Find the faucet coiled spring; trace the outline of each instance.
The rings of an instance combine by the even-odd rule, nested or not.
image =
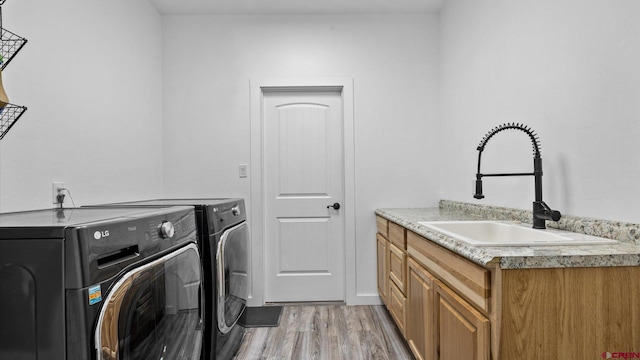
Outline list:
[[[486,134],[481,141],[477,149],[478,151],[482,152],[487,143],[491,137],[504,130],[510,129],[514,129],[522,131],[526,133],[530,138],[532,142],[533,150],[535,157],[540,157],[540,141],[538,136],[533,129],[523,124],[517,123],[506,123],[495,127]]]

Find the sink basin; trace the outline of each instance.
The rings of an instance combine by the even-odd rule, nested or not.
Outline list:
[[[484,221],[429,221],[418,223],[428,228],[474,246],[535,246],[568,245],[603,244],[615,243],[618,241],[588,235],[552,229],[534,229],[527,225],[514,222]]]

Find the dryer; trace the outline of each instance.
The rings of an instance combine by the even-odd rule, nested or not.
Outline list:
[[[0,214],[0,344],[0,359],[47,359],[90,360],[183,359],[196,360],[200,358],[202,337],[202,303],[200,254],[196,244],[196,229],[195,212],[191,206],[157,209],[132,208],[128,209],[104,209],[82,208],[52,209]]]
[[[198,245],[202,256],[205,308],[205,328],[203,350],[204,360],[229,360],[233,358],[240,346],[245,330],[238,322],[245,309],[248,295],[248,262],[249,234],[244,199],[238,198],[185,198],[181,199],[153,199],[101,205],[94,205],[100,207],[140,207],[193,206],[196,214],[198,234]]]

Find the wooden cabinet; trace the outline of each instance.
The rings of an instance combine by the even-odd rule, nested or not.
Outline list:
[[[516,269],[502,270],[493,286],[499,289],[495,295],[500,299],[496,324],[500,331],[492,345],[492,351],[499,354],[500,359],[536,360],[541,353],[550,359],[569,359],[576,360],[600,358],[605,351],[613,353],[612,358],[621,357],[620,353],[640,353],[640,277],[640,266],[619,267]]]
[[[378,260],[378,286],[380,294],[397,326],[407,341],[415,357],[421,360],[430,360],[434,359],[449,360],[467,359],[474,360],[488,360],[490,356],[490,320],[474,306],[485,312],[489,309],[490,291],[490,272],[438,246],[397,224],[378,217],[377,221],[378,231],[377,238]]]
[[[407,232],[405,228],[378,216],[376,220],[378,233],[377,234],[378,284],[378,290],[381,298],[389,310],[399,329],[404,334],[405,330],[406,314],[406,285],[407,273],[406,236]]]
[[[405,228],[393,222],[389,222],[389,239],[395,246],[404,251],[406,250],[406,236],[407,232]]]
[[[377,272],[378,290],[382,301],[386,304],[387,302],[389,286],[388,284],[389,280],[389,241],[380,234],[377,234]]]
[[[388,306],[389,280],[389,251],[390,245],[388,228],[389,230],[389,221],[379,216],[376,217],[377,229],[377,276],[378,290],[382,301]]]
[[[379,221],[387,236],[378,233],[379,282],[380,294],[416,358],[422,360],[451,360],[466,359],[479,360],[570,359],[577,360],[600,357],[606,351],[640,353],[640,296],[633,295],[640,293],[640,266],[612,267],[583,267],[524,269],[500,269],[494,261],[485,268],[439,245],[392,222]]]
[[[460,295],[483,312],[488,313],[490,309],[491,289],[491,271],[476,264],[410,231],[407,236],[407,253],[436,277],[453,289]]]
[[[440,360],[460,360],[464,359],[475,360],[490,360],[490,325],[489,320],[476,310],[467,302],[442,283],[436,281],[436,299],[435,303],[438,340],[437,345]]]
[[[388,298],[388,308],[400,331],[404,336],[405,334],[407,313],[406,315],[406,298],[404,293],[392,282],[390,282]]]
[[[433,276],[415,261],[412,259],[408,259],[407,302],[407,313],[411,314],[407,319],[406,326],[406,338],[411,350],[418,360],[437,359],[436,350],[436,326],[434,310],[435,293],[434,286],[436,280]]]
[[[403,227],[393,222],[389,222],[389,306],[389,310],[397,325],[402,334],[405,334],[407,314],[406,309],[406,238],[407,230]]]
[[[389,277],[391,281],[393,281],[400,291],[404,294],[406,290],[406,252],[395,245],[391,242],[389,249]]]
[[[376,217],[377,230],[378,234],[379,234],[383,237],[388,240],[389,235],[388,232],[389,225],[389,221],[379,216]]]
[[[406,327],[406,338],[412,351],[417,359],[424,359],[459,360],[465,359],[476,360],[488,360],[490,356],[490,321],[465,300],[434,276],[413,258],[408,259],[408,293],[406,314],[407,318]]]

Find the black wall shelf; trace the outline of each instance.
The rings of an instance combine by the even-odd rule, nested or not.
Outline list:
[[[27,41],[26,39],[2,27],[2,6],[6,0],[0,0],[0,67],[0,71],[5,69],[18,52],[23,48]],[[0,141],[7,133],[24,113],[28,109],[24,106],[21,106],[9,103],[8,103],[1,107],[0,108]]]
[[[27,41],[25,38],[21,37],[6,29],[2,28],[1,30],[0,43],[0,56],[1,70],[4,70],[9,63],[15,56],[23,47]]]
[[[0,109],[0,140],[4,137],[9,130],[22,115],[26,111],[27,107],[12,104],[8,104]]]

